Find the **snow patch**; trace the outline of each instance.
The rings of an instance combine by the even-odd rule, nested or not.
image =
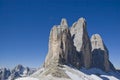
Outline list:
[[[82,80],[79,76],[67,71],[66,70],[66,74],[73,80]]]
[[[104,77],[108,79],[109,80],[120,80],[118,79],[113,76],[101,75],[101,77]]]
[[[89,76],[91,77],[95,80],[104,80],[100,78],[99,77],[93,74]]]
[[[25,78],[20,78],[14,80],[38,80],[40,79],[29,77],[23,77]]]

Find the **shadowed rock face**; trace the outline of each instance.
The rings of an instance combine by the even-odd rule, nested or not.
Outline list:
[[[111,70],[111,66],[109,65],[111,65],[109,61],[109,58],[108,51],[100,35],[98,34],[94,34],[94,36],[93,34],[91,38],[92,50],[92,67],[96,67],[106,71],[110,71]]]
[[[108,51],[104,44],[100,35],[96,34],[91,37],[91,42],[88,35],[86,27],[86,22],[84,18],[80,18],[77,22],[75,22],[69,30],[68,26],[67,21],[66,19],[62,19],[60,25],[55,25],[51,30],[49,40],[49,48],[48,53],[45,60],[44,66],[45,68],[49,68],[51,70],[50,68],[53,68],[63,64],[70,65],[71,65],[77,68],[84,67],[88,69],[88,68],[95,67],[99,68],[105,71],[115,70],[113,69],[115,69],[111,62],[110,63],[109,58]]]
[[[105,62],[104,55],[105,55],[103,50],[99,49],[94,49],[92,52],[92,62],[93,60],[92,65],[93,63],[92,67],[96,67],[101,69],[104,70],[105,70],[105,64],[104,66]]]

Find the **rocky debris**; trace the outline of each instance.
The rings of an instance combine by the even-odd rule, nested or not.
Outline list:
[[[16,78],[21,77],[25,77],[30,75],[36,71],[36,69],[34,69],[22,66],[23,65],[18,65],[13,69],[12,70],[5,68],[1,68],[0,71],[0,80],[14,80]]]

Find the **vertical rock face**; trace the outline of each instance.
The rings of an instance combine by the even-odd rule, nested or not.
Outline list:
[[[77,53],[77,52],[73,44],[73,42],[71,36],[70,31],[68,27],[66,19],[62,19],[61,22],[61,24],[57,26],[54,26],[51,31],[50,33],[49,42],[49,49],[48,54],[46,58],[44,66],[47,67],[52,66],[50,65],[55,66],[59,64],[69,64],[74,66],[78,68],[82,67],[81,66],[81,55]]]
[[[75,22],[71,28],[71,30],[70,30],[74,44],[74,46],[75,46],[78,53],[81,54],[82,54],[83,61],[82,62],[84,67],[89,68],[90,68],[91,64],[91,48],[90,41],[86,28],[86,22],[84,18],[80,18],[77,22]]]
[[[94,34],[94,36],[93,34],[91,38],[92,48],[92,53],[93,59],[92,57],[93,61],[92,60],[93,64],[93,67],[97,67],[101,69],[106,71],[110,71],[109,57],[107,48],[106,48],[104,43],[103,42],[102,38],[101,37],[99,34]]]
[[[45,61],[45,67],[46,67],[52,64],[53,65],[58,65],[56,64],[60,63],[64,64],[68,62],[67,58],[68,56],[68,52],[69,54],[71,50],[69,49],[72,49],[71,46],[72,48],[71,43],[71,38],[67,23],[68,22],[64,19],[62,19],[61,24],[62,25],[55,26],[53,27],[50,33],[49,42],[49,49],[48,54]]]

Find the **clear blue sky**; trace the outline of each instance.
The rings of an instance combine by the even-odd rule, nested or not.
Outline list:
[[[87,22],[87,28],[90,36],[95,33],[99,33],[102,37],[106,45],[109,50],[110,59],[114,65],[118,68],[120,68],[120,1],[118,0],[0,0],[0,67],[4,67],[3,66],[12,68],[13,67],[18,64],[22,64],[26,66],[34,67],[38,67],[43,63],[48,50],[48,41],[50,29],[51,29],[53,25],[58,24],[60,23],[61,19],[62,18],[66,18],[68,21],[69,26],[71,26],[73,22],[75,22],[80,17],[85,17]]]

